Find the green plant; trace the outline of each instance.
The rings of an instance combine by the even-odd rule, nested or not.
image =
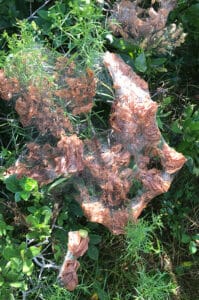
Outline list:
[[[26,15],[28,6],[26,5],[28,4],[23,2],[25,1],[17,0],[19,1],[13,0],[9,1],[3,0],[0,3],[0,30],[2,30],[12,28],[15,23],[17,18],[22,18]],[[23,6],[23,10],[18,8],[22,8]]]
[[[43,44],[40,40],[39,35],[39,29],[34,21],[30,23],[25,20],[17,23],[19,29],[19,33],[15,33],[10,36],[5,31],[3,35],[7,43],[8,49],[8,54],[4,62],[4,69],[7,76],[17,78],[22,87],[26,88],[30,83],[41,88],[43,82],[45,78],[49,81],[53,82],[53,78],[50,77],[52,71],[51,66],[49,63],[49,57],[53,63],[55,56],[55,52],[51,51],[51,55],[49,56],[47,47],[44,48]]]
[[[127,259],[131,258],[135,260],[135,261],[139,261],[141,258],[143,253],[144,254],[156,252],[157,253],[161,251],[160,245],[157,242],[157,248],[155,249],[154,243],[154,239],[155,229],[160,229],[163,225],[161,219],[157,216],[153,216],[153,220],[150,223],[142,218],[138,223],[131,223],[130,222],[126,228],[126,241],[127,243],[126,254],[125,254]]]
[[[5,200],[1,198],[0,201],[0,208],[5,207],[4,212],[1,216],[0,227],[0,233],[1,237],[0,244],[0,267],[1,271],[0,284],[1,288],[0,293],[1,298],[4,299],[7,297],[10,299],[15,299],[15,296],[18,290],[23,291],[28,290],[28,281],[33,271],[34,267],[33,260],[41,253],[42,247],[38,243],[33,244],[33,241],[43,241],[42,232],[44,232],[44,225],[46,221],[45,219],[40,221],[40,227],[33,227],[29,219],[31,217],[25,215],[25,211],[21,209],[11,201]],[[18,180],[15,178],[11,177],[4,180],[9,191],[15,193],[15,202],[26,200],[33,196],[37,204],[41,196],[38,191],[37,183],[31,179],[25,178]],[[28,233],[24,233],[27,229],[36,233],[34,237],[30,237]],[[17,234],[20,232],[20,226],[25,231],[21,237]],[[9,214],[9,208],[11,211]],[[46,233],[44,237],[46,239]],[[9,225],[11,222],[12,226]]]
[[[165,300],[170,299],[171,293],[175,290],[176,286],[172,283],[172,281],[167,278],[168,274],[158,271],[154,274],[150,273],[152,274],[146,272],[145,269],[140,269],[138,273],[137,283],[135,288],[136,292],[136,294],[133,299],[140,300],[158,300],[160,299]]]
[[[176,146],[177,150],[185,154],[189,158],[188,165],[191,172],[196,175],[199,176],[199,110],[197,110],[196,106],[192,104],[188,104],[185,108],[180,118],[173,122],[171,126],[172,131],[176,134],[178,142]]]
[[[198,195],[197,178],[190,178],[188,171],[184,171],[176,182],[174,187],[172,187],[170,191],[162,197],[161,202],[161,209],[160,211],[163,217],[166,228],[169,228],[169,233],[184,247],[186,247],[186,252],[194,255],[197,251],[198,229]],[[183,189],[181,188],[183,185]]]
[[[30,197],[32,194],[35,198],[39,198],[40,196],[40,195],[38,191],[38,185],[37,181],[30,178],[22,177],[24,178],[17,179],[16,175],[12,175],[5,179],[6,188],[13,193],[15,193],[15,201],[18,202],[22,200],[23,200],[27,201]]]
[[[93,1],[77,0],[68,2],[69,1],[58,1],[51,7],[47,10],[39,10],[38,14],[40,18],[37,21],[41,29],[42,34],[48,37],[49,40],[56,49],[60,48],[64,49],[66,53],[72,55],[73,58],[78,57],[80,64],[85,64],[88,66],[92,66],[94,62],[98,61],[99,54],[103,52],[104,49],[105,37],[108,31],[102,27],[103,17],[101,8],[96,6]]]

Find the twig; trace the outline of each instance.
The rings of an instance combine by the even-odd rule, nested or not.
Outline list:
[[[38,11],[44,7],[53,0],[46,0],[43,4],[30,15],[27,19],[28,20],[32,19],[37,13]]]
[[[49,259],[45,259],[44,256],[40,254],[40,255],[33,257],[33,261],[40,267],[44,269],[47,268],[59,269],[59,266],[58,266],[50,260]],[[41,261],[38,260],[41,259]],[[46,263],[47,262],[49,263]]]

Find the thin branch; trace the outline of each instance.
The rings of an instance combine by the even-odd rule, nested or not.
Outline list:
[[[46,6],[46,5],[52,1],[53,0],[46,0],[43,4],[30,15],[27,19],[28,20],[33,19],[31,18],[35,18],[34,17],[38,12],[40,10]]]
[[[47,268],[48,269],[52,268],[53,269],[59,269],[59,266],[58,266],[49,260],[46,260],[47,261],[49,262],[47,263],[46,264],[45,259],[43,256],[39,255],[39,256],[33,258],[34,263],[41,268],[42,268],[42,270]],[[38,260],[41,259],[41,261]]]

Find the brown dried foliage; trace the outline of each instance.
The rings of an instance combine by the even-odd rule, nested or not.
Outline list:
[[[69,68],[64,67],[63,59],[57,61],[55,78],[59,86],[67,85],[62,89],[50,89],[45,95],[36,88],[31,86],[16,102],[16,108],[24,126],[34,124],[43,135],[48,131],[58,140],[54,146],[47,143],[43,145],[32,143],[28,144],[28,153],[25,157],[24,162],[20,161],[13,167],[8,170],[11,174],[15,173],[20,176],[25,175],[37,179],[40,184],[50,183],[58,177],[75,175],[74,181],[79,191],[78,201],[81,205],[85,214],[89,220],[103,224],[116,234],[122,233],[129,219],[137,219],[140,214],[150,200],[156,196],[168,190],[174,175],[183,165],[185,161],[184,156],[168,146],[163,139],[157,125],[156,120],[157,103],[153,102],[150,97],[147,83],[137,75],[117,55],[107,52],[104,56],[104,64],[107,68],[112,78],[116,96],[110,117],[110,124],[113,138],[109,141],[95,138],[83,141],[74,133],[68,124],[68,118],[64,114],[64,109],[60,108],[56,103],[52,104],[54,97],[61,97],[75,114],[77,109],[81,112],[86,110],[87,105],[91,104],[91,100],[94,93],[95,81],[93,74],[89,69],[86,75],[81,75],[75,82],[75,65],[71,63]],[[135,181],[141,184],[137,193],[132,194],[131,189],[136,187]],[[81,181],[76,180],[81,172]],[[72,90],[76,83],[77,89]],[[69,103],[69,98],[74,100]],[[73,267],[77,269],[77,264]]]
[[[24,127],[29,126],[35,126],[42,135],[49,133],[58,138],[67,132],[73,132],[73,127],[66,113],[66,111],[75,115],[83,113],[87,113],[92,109],[96,86],[96,80],[92,71],[93,70],[88,69],[85,74],[77,76],[74,62],[69,63],[67,58],[59,57],[55,64],[55,70],[53,76],[55,80],[53,85],[47,76],[43,80],[43,82],[37,86],[33,85],[28,86],[27,91],[20,87],[20,84],[16,78],[12,78],[10,79],[6,78],[4,71],[0,69],[0,95],[2,99],[9,100],[15,96],[17,99],[15,104],[15,108],[20,118],[21,123]]]
[[[85,215],[92,221],[101,223],[108,227],[111,231],[117,234],[123,233],[124,227],[127,223],[128,219],[136,220],[149,201],[158,195],[165,192],[169,189],[173,176],[182,166],[186,160],[183,155],[170,148],[163,139],[157,125],[156,120],[157,103],[153,102],[150,98],[147,83],[132,71],[130,67],[123,62],[118,56],[107,52],[104,57],[104,64],[108,69],[113,80],[116,94],[116,100],[112,107],[112,112],[110,116],[110,124],[112,128],[115,141],[111,147],[104,143],[95,140],[87,142],[87,148],[84,155],[85,177],[89,174],[90,180],[83,186],[79,184],[80,195],[77,200],[81,203]],[[130,191],[133,179],[139,182],[141,186],[137,195],[131,197]],[[94,196],[90,191],[90,183],[98,188],[94,190]],[[129,167],[130,161],[134,161],[134,169]]]
[[[17,78],[6,78],[5,74],[3,70],[0,70],[0,98],[4,99],[5,100],[10,100],[13,96],[15,94],[19,93],[20,89],[20,86],[18,81]]]
[[[15,108],[20,117],[20,121],[24,127],[29,126],[34,126],[38,129],[41,134],[51,133],[54,137],[59,137],[67,131],[72,132],[73,128],[71,123],[67,116],[66,116],[64,111],[62,107],[58,104],[53,101],[52,93],[49,88],[49,91],[41,91],[38,87],[28,86],[28,91],[23,93],[16,101]]]
[[[23,163],[22,161],[17,162],[14,166],[8,169],[8,174],[16,174],[20,177],[24,175],[32,178],[38,181],[41,185],[50,183],[57,178],[61,176],[67,177],[72,174],[79,172],[83,169],[83,164],[82,160],[83,154],[83,142],[78,138],[76,134],[70,136],[62,135],[56,146],[52,146],[48,144],[41,145],[36,143],[31,143],[27,144],[28,153],[25,158]]]
[[[57,139],[57,143],[54,147],[47,143],[43,145],[32,142],[27,145],[28,153],[23,160],[17,161],[16,166],[9,168],[8,173],[15,173],[21,176],[25,175],[34,178],[41,184],[46,184],[52,181],[59,176],[66,176],[82,170],[83,143],[74,132],[72,124],[68,117],[68,113],[76,114],[87,113],[92,109],[95,92],[96,80],[92,71],[88,69],[85,74],[76,75],[76,67],[74,62],[69,63],[67,58],[61,57],[56,60],[54,75],[55,81],[53,84],[46,75],[42,82],[39,86],[31,85],[25,90],[21,86],[17,79],[13,78],[6,78],[4,71],[0,69],[0,97],[6,100],[17,98],[15,102],[15,108],[20,118],[20,121],[24,127],[33,126],[37,128],[40,135],[50,135]]]
[[[61,77],[59,76],[60,72],[59,68],[61,63],[61,68],[68,63],[66,58],[59,58],[56,65],[56,69],[58,70],[58,83],[65,87],[54,92],[55,96],[59,97],[65,100],[67,104],[73,115],[77,115],[83,113],[88,113],[92,109],[93,105],[93,97],[95,96],[96,82],[93,71],[89,69],[86,70],[86,74],[81,74],[78,78],[75,74],[75,66],[72,61],[69,66],[65,75],[65,70],[61,69]]]
[[[173,0],[166,0],[152,1],[151,5],[148,9],[142,8],[142,1],[138,0],[134,1],[123,0],[118,3],[117,1],[115,4],[112,11],[111,16],[109,19],[109,26],[115,36],[121,36],[125,39],[134,39],[143,38],[147,37],[147,38],[156,32],[162,30],[165,26],[169,13],[174,7],[177,1]],[[159,2],[159,8],[157,12],[153,7],[154,2]]]
[[[88,249],[89,238],[87,237],[82,237],[79,231],[70,231],[68,234],[68,250],[63,264],[60,270],[59,277],[59,279],[64,286],[66,288],[70,291],[73,291],[78,284],[78,282],[77,271],[80,265],[78,261],[77,260],[78,258],[84,255],[84,254]]]

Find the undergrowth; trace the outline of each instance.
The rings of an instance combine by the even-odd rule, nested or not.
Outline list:
[[[52,184],[39,188],[35,180],[24,177],[19,179],[14,176],[5,178],[4,173],[5,169],[12,165],[18,157],[24,154],[24,146],[35,134],[35,128],[23,129],[18,120],[16,114],[8,103],[0,102],[0,176],[1,180],[0,203],[0,299],[82,300],[86,299],[95,300],[136,300],[174,299],[190,300],[199,298],[197,284],[199,278],[198,269],[198,228],[199,206],[198,202],[199,144],[198,85],[197,81],[198,59],[197,53],[199,25],[197,15],[199,8],[198,1],[178,1],[177,7],[170,15],[169,22],[181,23],[187,35],[185,43],[171,55],[167,54],[159,56],[151,50],[130,45],[121,39],[113,38],[107,28],[107,13],[96,3],[105,1],[47,1],[43,3],[39,1],[27,1],[22,11],[18,9],[21,1],[0,1],[1,13],[9,17],[0,20],[1,30],[0,42],[2,47],[0,58],[0,64],[5,70],[7,74],[19,78],[25,89],[29,81],[40,83],[38,79],[46,78],[54,83],[47,48],[51,54],[52,62],[60,52],[69,56],[71,60],[76,59],[81,69],[95,65],[96,70],[100,69],[100,55],[107,47],[120,55],[149,81],[152,99],[159,103],[158,124],[164,137],[168,143],[187,157],[186,165],[173,182],[171,189],[165,194],[156,198],[146,209],[137,223],[129,223],[123,236],[113,236],[101,225],[88,222],[84,216],[80,206],[76,203],[74,184],[70,178],[59,178]],[[89,232],[90,240],[88,253],[80,260],[81,264],[79,271],[79,285],[73,293],[69,292],[59,285],[57,278],[58,270],[67,250],[67,235],[69,230],[85,229]],[[99,133],[104,129],[110,110],[110,104],[113,100],[113,92],[106,80],[106,74],[100,74],[101,84],[98,91],[94,108],[88,119],[76,118],[75,125],[79,122],[84,129],[82,135],[86,138],[93,134],[93,123]],[[46,61],[45,70],[40,64],[42,56],[42,63]],[[16,18],[27,19],[16,23]],[[107,1],[107,7],[112,1]],[[33,12],[38,9],[37,15]]]

